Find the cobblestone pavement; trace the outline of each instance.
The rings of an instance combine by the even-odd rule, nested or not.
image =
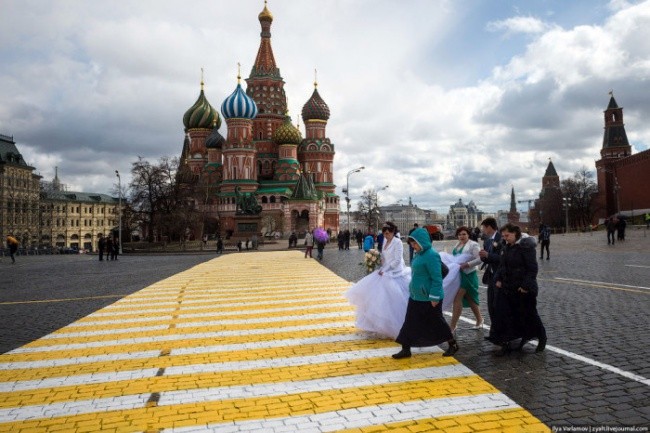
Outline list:
[[[305,260],[299,251],[265,253],[233,254],[204,263],[153,284],[37,340],[0,356],[0,432],[72,431],[77,432],[135,431],[158,432],[225,431],[270,432],[377,431],[381,430],[458,432],[465,431],[550,431],[539,420],[454,358],[444,358],[439,347],[419,350],[411,360],[395,361],[389,356],[398,349],[396,343],[358,331],[353,326],[354,312],[342,296],[350,284],[313,260]]]
[[[28,344],[0,357],[0,431],[161,431],[209,431],[208,424],[220,431],[375,431],[394,427],[406,431],[548,431],[548,427],[589,426],[634,426],[645,432],[650,424],[650,374],[648,317],[650,286],[650,233],[629,230],[627,241],[608,247],[604,234],[553,235],[550,261],[540,261],[540,312],[550,338],[546,351],[537,355],[532,344],[524,352],[501,358],[492,356],[493,346],[483,340],[484,331],[471,330],[471,313],[466,309],[457,336],[462,350],[447,364],[436,348],[397,366],[388,357],[396,345],[353,330],[351,310],[339,296],[350,283],[364,276],[360,250],[341,251],[327,247],[323,264],[345,280],[330,275],[314,260],[305,260],[296,252],[282,254],[234,253],[204,264],[214,255],[124,256],[116,263],[98,263],[95,256],[59,256],[19,257],[15,266],[0,258],[0,345],[4,351]],[[381,419],[379,428],[360,428],[370,419]],[[451,250],[452,241],[435,242],[438,250]],[[271,422],[259,422],[266,410],[276,415]],[[246,270],[244,278],[233,279],[239,266]],[[446,370],[455,371],[449,378],[434,375]]]
[[[636,426],[647,432],[650,425],[650,323],[648,316],[650,305],[650,233],[643,230],[628,230],[626,241],[609,246],[604,233],[557,235],[551,237],[551,260],[540,260],[538,309],[548,333],[548,346],[544,353],[535,353],[533,344],[526,346],[525,353],[515,353],[508,357],[493,357],[494,346],[483,339],[488,330],[480,331],[470,330],[474,322],[470,309],[463,309],[464,326],[460,322],[457,336],[461,349],[456,355],[457,359],[492,384],[549,426]],[[352,266],[361,262],[362,254],[359,249],[347,251],[327,250],[324,264],[351,282],[364,276],[362,266]],[[433,242],[438,251],[451,252],[455,241]],[[480,309],[489,326],[487,310],[483,302]],[[481,300],[486,299],[486,287],[480,287]]]

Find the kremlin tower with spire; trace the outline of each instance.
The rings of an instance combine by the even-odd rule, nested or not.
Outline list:
[[[260,232],[303,233],[307,230],[319,227],[339,232],[339,198],[335,193],[333,177],[334,146],[325,132],[330,113],[329,108],[320,95],[315,81],[312,95],[303,106],[302,116],[305,127],[305,139],[291,120],[284,88],[285,84],[275,60],[271,44],[271,26],[274,18],[264,1],[264,9],[258,16],[261,27],[261,38],[258,51],[244,90],[238,73],[235,91],[223,101],[220,110],[227,127],[226,139],[218,130],[221,125],[221,116],[210,104],[205,96],[202,76],[199,98],[183,117],[185,136],[179,170],[179,182],[201,184],[204,197],[196,200],[196,206],[204,211],[207,220],[219,221],[217,230],[224,236],[243,232],[238,226],[238,201],[242,196],[255,199],[262,210]]]

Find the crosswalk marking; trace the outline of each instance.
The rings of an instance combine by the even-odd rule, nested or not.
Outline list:
[[[550,431],[543,424],[455,359],[441,356],[440,347],[414,349],[414,357],[397,362],[389,357],[397,348],[396,343],[353,328],[354,312],[342,296],[349,284],[313,261],[302,261],[300,253],[294,251],[225,256],[202,264],[154,284],[45,337],[0,356],[0,431],[24,433],[55,431],[93,432],[102,431],[163,431],[167,432],[216,431],[332,431],[336,430],[377,431],[378,427],[400,428],[407,425],[421,431],[446,425],[450,416],[473,431],[483,429],[475,426],[519,426],[525,431]]]

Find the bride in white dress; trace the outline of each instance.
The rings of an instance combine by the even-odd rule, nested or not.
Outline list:
[[[348,289],[346,296],[350,303],[356,307],[356,326],[361,329],[379,334],[393,339],[397,337],[404,321],[409,295],[409,285],[411,277],[411,269],[405,266],[402,240],[395,236],[398,227],[388,221],[382,230],[385,239],[381,256],[382,266],[365,277]]]

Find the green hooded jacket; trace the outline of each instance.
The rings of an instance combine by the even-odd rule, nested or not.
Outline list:
[[[441,259],[438,253],[432,246],[428,232],[422,228],[418,228],[411,233],[408,238],[413,240],[420,245],[421,251],[416,254],[411,264],[412,278],[409,286],[410,298],[416,301],[431,301],[438,302],[442,301],[444,296],[443,287],[443,281],[441,267]]]

